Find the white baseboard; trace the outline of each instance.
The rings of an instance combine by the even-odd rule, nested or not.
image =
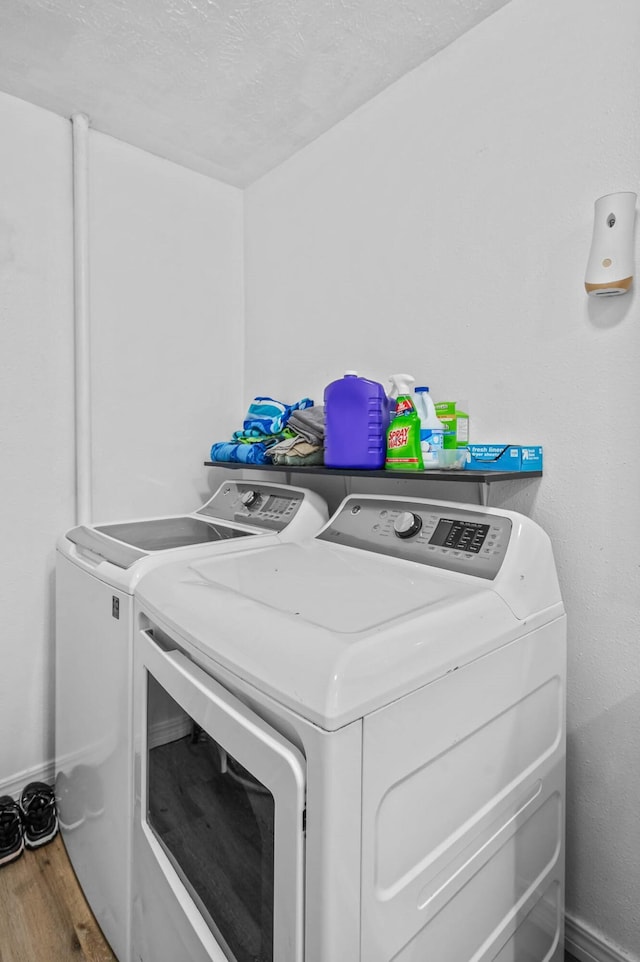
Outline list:
[[[55,775],[55,766],[53,760],[40,766],[23,770],[10,778],[0,782],[0,795],[9,795],[14,799],[18,800],[22,791],[28,783],[35,781],[40,781],[50,785],[54,785]]]
[[[608,941],[600,934],[587,927],[584,923],[569,915],[565,915],[565,950],[580,962],[640,962],[637,958],[623,951]]]

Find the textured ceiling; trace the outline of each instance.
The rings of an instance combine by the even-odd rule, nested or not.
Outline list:
[[[68,117],[75,111],[85,112],[96,129],[234,185],[245,186],[301,148],[380,91],[504,5],[509,0],[0,0],[0,89]]]

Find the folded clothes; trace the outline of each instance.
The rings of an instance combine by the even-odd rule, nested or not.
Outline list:
[[[277,443],[270,447],[269,451],[269,455],[272,460],[276,453],[284,453],[290,449],[299,439],[296,435],[279,440]]]
[[[324,464],[324,453],[323,449],[317,449],[316,451],[305,456],[299,456],[292,454],[285,454],[278,463],[282,465],[287,465],[293,467],[298,466],[302,467],[320,465]]]
[[[267,456],[268,449],[274,442],[257,442],[249,444],[241,442],[217,442],[212,445],[210,453],[210,461],[235,462],[255,464],[271,464],[271,460]]]
[[[322,446],[317,445],[313,445],[301,437],[292,437],[279,442],[271,447],[268,452],[269,458],[275,461],[286,455],[292,455],[303,456],[323,450]]]
[[[322,464],[324,459],[323,446],[313,445],[301,438],[293,438],[273,446],[268,453],[269,458],[275,464],[296,466],[313,465]]]
[[[287,426],[292,414],[313,407],[313,401],[306,397],[292,405],[267,397],[255,397],[250,405],[241,430],[235,431],[230,441],[217,442],[212,445],[210,453],[210,461],[235,462],[251,464],[268,464],[272,463],[266,452],[275,445],[288,439],[297,440],[297,434]]]
[[[312,444],[322,446],[324,441],[325,432],[324,405],[318,405],[305,409],[294,411],[290,416],[288,422],[288,428],[296,434]]]
[[[261,437],[267,435],[277,435],[284,430],[291,415],[295,411],[312,407],[314,402],[308,398],[304,398],[292,405],[287,404],[269,397],[256,397],[251,403],[243,423],[243,429],[233,433],[232,440],[236,441],[247,438]]]

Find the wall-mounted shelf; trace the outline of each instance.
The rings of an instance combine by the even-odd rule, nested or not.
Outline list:
[[[474,483],[478,485],[481,505],[488,505],[490,485],[496,482],[517,481],[542,477],[542,471],[520,472],[494,471],[481,471],[458,469],[432,469],[420,472],[408,471],[362,470],[347,468],[328,468],[324,466],[261,465],[234,462],[204,461],[205,466],[234,470],[238,469],[285,473],[288,477],[292,474],[311,474],[327,476],[343,476],[367,478],[383,478],[387,480],[408,480],[424,482],[465,483]]]

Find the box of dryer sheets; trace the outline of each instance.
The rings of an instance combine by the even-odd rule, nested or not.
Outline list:
[[[532,471],[542,471],[543,461],[543,451],[542,446],[530,446],[495,444],[469,444],[468,449],[468,454],[464,469],[488,471],[492,470],[521,472]]]

